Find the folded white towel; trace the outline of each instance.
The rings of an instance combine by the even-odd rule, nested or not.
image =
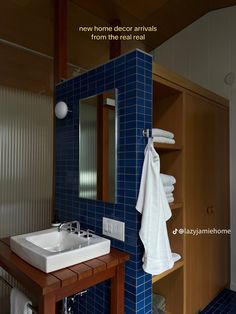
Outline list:
[[[154,136],[153,138],[153,142],[161,143],[174,144],[175,144],[175,140],[174,139],[166,138],[168,137],[163,137],[159,136],[159,137]]]
[[[163,185],[166,186],[172,185],[176,183],[176,180],[174,176],[163,174],[162,173],[160,174]]]
[[[13,288],[11,291],[10,296],[10,313],[13,314],[32,314],[32,310],[28,307],[28,303],[32,305],[31,301],[26,297],[24,293],[23,293],[19,290],[17,288]]]
[[[166,194],[171,193],[174,191],[174,185],[165,185],[164,188],[164,190]]]
[[[172,257],[174,262],[176,262],[181,259],[181,255],[177,253],[173,253],[172,251]]]
[[[174,197],[171,197],[167,198],[168,203],[173,203],[174,201]]]
[[[173,195],[173,194],[174,193],[166,193],[166,195],[167,199],[175,197]]]
[[[174,138],[174,134],[171,132],[161,129],[157,128],[153,128],[152,131],[152,135],[153,137],[157,136],[164,137],[172,139]]]

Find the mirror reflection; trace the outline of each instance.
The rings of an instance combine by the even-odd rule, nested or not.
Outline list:
[[[116,95],[116,88],[91,97],[80,100],[79,107],[79,197],[84,198],[105,201],[115,203],[116,197],[116,104],[117,100]]]

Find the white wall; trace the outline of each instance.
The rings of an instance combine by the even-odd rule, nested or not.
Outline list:
[[[230,109],[231,161],[231,227],[232,231],[231,250],[231,288],[236,291],[236,79],[232,86],[229,86],[224,83],[224,76],[231,71],[236,72],[236,6],[211,12],[198,20],[153,51],[154,60],[160,64],[219,94],[230,99]]]

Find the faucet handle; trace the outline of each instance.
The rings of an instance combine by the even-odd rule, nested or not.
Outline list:
[[[87,232],[88,233],[95,234],[95,231],[90,229],[87,229],[86,233]]]
[[[87,238],[92,237],[92,233],[93,234],[96,232],[90,229],[87,229],[86,232],[87,233],[83,236]]]

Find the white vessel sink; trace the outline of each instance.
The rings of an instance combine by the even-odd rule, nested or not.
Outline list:
[[[70,233],[67,231],[63,230],[59,232],[57,228],[53,228],[45,230],[11,237],[10,242],[11,250],[15,252],[20,257],[33,266],[47,273],[63,268],[103,255],[110,253],[110,240],[104,238],[93,234],[86,238],[86,232],[82,231],[79,235],[74,233]]]

